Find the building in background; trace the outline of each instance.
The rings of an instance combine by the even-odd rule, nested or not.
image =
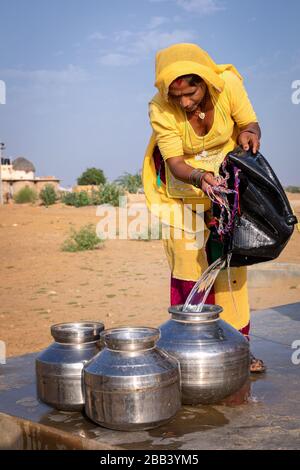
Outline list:
[[[35,176],[35,167],[30,161],[23,157],[19,157],[11,161],[11,158],[1,158],[1,169],[2,189],[3,199],[4,203],[10,201],[19,190],[27,186],[39,193],[47,184],[53,185],[53,186],[57,192],[60,180],[52,176],[43,176],[39,177]]]

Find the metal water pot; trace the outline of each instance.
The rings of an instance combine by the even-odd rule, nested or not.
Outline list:
[[[60,410],[73,411],[82,410],[84,406],[82,371],[84,364],[99,352],[100,348],[100,332],[104,329],[104,325],[99,322],[80,322],[76,323],[62,323],[51,326],[51,333],[55,341],[48,348],[44,350],[37,356],[36,363],[37,393],[38,397],[46,403]]]
[[[178,360],[180,364],[182,397],[183,404],[211,404],[216,403],[237,391],[245,384],[249,375],[249,344],[242,334],[218,317],[223,309],[217,305],[205,305],[201,314],[194,311],[182,312],[182,305],[169,307],[171,319],[160,327],[161,337],[157,344],[161,348]]]
[[[100,335],[106,347],[84,368],[85,404],[85,412],[90,419],[107,428],[132,431],[154,428],[164,423],[174,416],[181,406],[179,369],[178,362],[156,347],[156,342],[159,337],[159,329],[142,327],[130,328],[125,327],[106,330]]]

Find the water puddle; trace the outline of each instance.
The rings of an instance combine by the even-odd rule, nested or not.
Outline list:
[[[229,421],[224,414],[219,411],[212,406],[209,405],[205,406],[183,406],[174,419],[168,423],[155,429],[148,431],[149,435],[155,438],[159,438],[166,439],[172,437],[182,437],[188,434],[204,431],[217,427],[225,426]]]

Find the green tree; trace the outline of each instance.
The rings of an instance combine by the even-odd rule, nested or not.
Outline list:
[[[141,173],[131,174],[127,172],[126,172],[118,178],[115,182],[121,186],[130,193],[137,193],[138,190],[143,187],[142,182]]]
[[[73,192],[64,192],[62,195],[61,199],[64,204],[72,206],[79,207],[87,206],[92,204],[91,200],[87,192],[85,191],[80,191],[79,193]]]
[[[26,203],[32,203],[36,202],[37,198],[37,194],[36,191],[31,188],[27,186],[25,186],[25,187],[19,190],[14,196],[14,201],[19,204]]]
[[[40,191],[39,196],[45,206],[48,207],[49,205],[53,205],[57,201],[58,197],[54,188],[53,185],[49,184],[48,184]]]
[[[286,191],[292,193],[300,193],[300,187],[298,186],[289,186],[285,188]]]
[[[121,187],[118,185],[114,183],[107,183],[99,186],[98,198],[97,199],[97,204],[109,204],[113,206],[119,206],[119,198],[125,194],[125,190]]]
[[[93,167],[91,168],[87,168],[77,180],[77,184],[80,185],[96,185],[105,184],[106,180],[106,178],[102,170]]]

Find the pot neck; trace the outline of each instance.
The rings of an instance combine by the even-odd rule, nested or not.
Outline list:
[[[118,351],[140,351],[145,350],[152,349],[155,345],[160,336],[159,330],[155,328],[141,327],[125,327],[119,328],[109,329],[102,332],[100,336],[104,343],[107,348],[111,350]]]
[[[100,334],[104,329],[103,323],[99,322],[78,322],[74,323],[62,323],[51,326],[51,333],[55,341],[59,343],[70,344],[79,344],[93,342],[100,340]]]
[[[196,312],[196,305],[188,311],[182,311],[183,305],[171,306],[168,310],[171,315],[171,319],[179,322],[192,323],[206,323],[213,322],[217,321],[220,317],[220,315],[223,310],[221,306],[217,305],[211,305],[205,304],[201,312]]]

